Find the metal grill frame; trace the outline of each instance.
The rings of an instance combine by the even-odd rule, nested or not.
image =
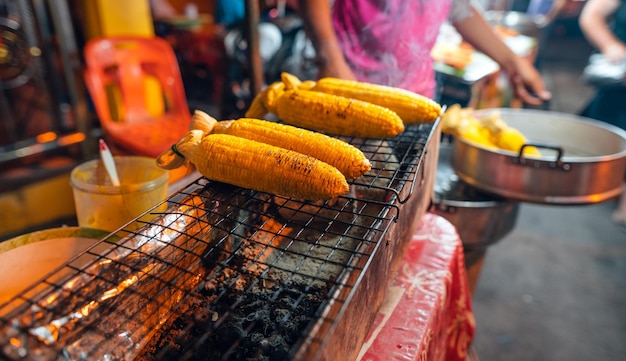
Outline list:
[[[74,359],[72,355],[86,355],[86,359],[110,357],[121,359],[135,359],[141,350],[156,334],[171,326],[172,320],[187,313],[187,304],[195,297],[201,297],[211,278],[232,265],[234,258],[242,258],[243,247],[232,245],[254,242],[254,234],[261,232],[268,234],[271,242],[256,244],[270,255],[282,254],[271,261],[252,259],[252,265],[261,268],[261,273],[254,274],[244,267],[237,276],[229,279],[226,289],[233,288],[239,279],[248,278],[248,290],[268,280],[266,275],[280,267],[276,262],[287,255],[320,262],[322,267],[337,267],[341,269],[332,280],[326,276],[305,274],[299,269],[280,269],[290,275],[278,289],[287,289],[295,280],[306,279],[308,289],[321,282],[328,286],[326,294],[298,339],[289,349],[288,359],[314,360],[324,358],[323,349],[338,329],[357,288],[381,247],[390,245],[388,239],[406,231],[391,231],[403,211],[413,212],[400,207],[410,200],[416,188],[424,185],[423,163],[427,142],[438,142],[439,121],[432,124],[410,126],[398,137],[383,142],[354,138],[345,140],[363,150],[370,159],[377,158],[368,174],[349,183],[358,191],[351,195],[339,197],[331,207],[328,202],[320,206],[296,203],[291,207],[292,200],[199,178],[165,200],[169,204],[167,212],[155,213],[156,206],[58,268],[0,307],[0,346],[0,356],[13,360],[35,354],[47,356],[41,359]],[[216,326],[204,336],[219,332],[219,328],[238,307],[235,303],[226,313],[216,315],[210,310],[196,316],[181,333],[186,335],[195,321]],[[304,217],[305,221],[282,219],[277,230],[265,226],[279,218],[280,210],[288,210],[287,214]],[[126,228],[147,213],[154,214],[154,219],[135,230]],[[330,254],[346,253],[345,260],[338,262],[330,259]],[[295,243],[305,244],[305,252],[292,251]],[[325,249],[324,257],[315,256],[313,246]],[[276,246],[273,240],[278,238],[293,246]],[[335,246],[320,243],[327,238],[336,241]],[[311,232],[317,236],[313,241],[303,236]],[[345,249],[344,240],[349,240],[354,249]],[[193,348],[179,358],[190,359]],[[378,199],[362,198],[375,193]],[[403,245],[391,246],[401,252]],[[110,243],[105,252],[99,249]],[[234,343],[229,352],[236,352]]]

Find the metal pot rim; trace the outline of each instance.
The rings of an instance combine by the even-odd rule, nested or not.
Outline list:
[[[432,202],[438,205],[444,205],[447,207],[480,209],[481,208],[495,208],[504,206],[513,203],[517,203],[516,201],[504,199],[500,200],[471,201],[466,201],[446,199],[441,198],[434,194]]]
[[[582,124],[601,129],[620,137],[626,142],[626,131],[616,126],[604,122],[566,113],[551,111],[528,109],[498,108],[482,109],[474,112],[474,116],[479,117],[489,114],[491,112],[497,111],[501,113],[503,119],[506,119],[506,114],[520,113],[527,114],[535,118],[547,115],[551,115],[572,122]],[[565,154],[559,159],[568,163],[583,163],[604,162],[621,158],[626,157],[626,146],[620,151],[615,153],[593,156],[573,156]],[[491,149],[462,138],[455,138],[455,141],[459,141],[467,145],[486,152],[498,154],[512,158],[519,158],[521,153],[500,149]],[[555,160],[547,156],[535,157],[529,157],[523,156],[523,158],[538,162],[552,163]],[[555,147],[561,144],[554,144]]]
[[[544,163],[553,163],[556,159],[546,156],[537,157],[531,156],[520,156],[520,153],[501,149],[495,149],[487,148],[479,144],[461,138],[457,138],[456,141],[459,141],[467,145],[478,149],[485,152],[498,154],[510,158],[522,158],[530,161]],[[606,155],[592,156],[571,156],[565,155],[560,158],[561,161],[569,163],[585,163],[604,162],[625,157],[626,155],[626,148],[620,152]]]

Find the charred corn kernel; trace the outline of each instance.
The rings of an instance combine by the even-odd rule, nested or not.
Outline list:
[[[339,135],[369,138],[386,138],[393,137],[404,131],[404,124],[396,113],[387,108],[359,100],[318,92],[303,90],[287,90],[277,101],[277,114],[284,123],[317,131]]]
[[[442,108],[438,103],[431,99],[413,92],[404,89],[363,82],[347,80],[336,78],[323,78],[318,80],[312,90],[361,100],[389,108],[398,114],[405,124],[412,124],[429,123],[435,121],[442,113]]]
[[[256,118],[261,118],[267,114],[268,112],[267,108],[264,105],[262,101],[263,94],[259,92],[253,99],[248,109],[245,113],[245,117]]]
[[[285,90],[285,84],[279,81],[271,84],[263,90],[261,94],[262,94],[261,101],[265,108],[270,112],[276,114],[276,105],[277,99],[281,97]]]
[[[227,134],[210,134],[205,136],[201,130],[192,130],[176,144],[177,151],[184,155],[187,160],[194,164],[200,173],[209,179],[273,194],[308,200],[327,200],[345,194],[349,191],[349,186],[343,174],[334,167],[313,157],[289,150],[263,143]]]
[[[342,140],[316,132],[292,126],[259,119],[243,118],[236,120],[217,122],[211,132],[217,134],[228,134],[268,144],[291,150],[311,156],[327,163],[335,167],[348,178],[356,178],[368,172],[371,168],[371,163],[359,149]]]

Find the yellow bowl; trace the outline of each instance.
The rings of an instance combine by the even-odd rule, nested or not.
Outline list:
[[[0,243],[0,305],[1,305],[40,280],[66,262],[78,255],[108,234],[106,231],[77,227],[62,227],[25,234]],[[94,256],[85,255],[85,257],[79,257],[71,264],[79,266],[86,263]],[[68,277],[69,270],[64,269],[54,274],[54,280],[60,280],[64,277]],[[96,252],[108,248],[108,243],[96,246]]]

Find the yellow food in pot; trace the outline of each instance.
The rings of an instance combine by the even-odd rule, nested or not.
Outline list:
[[[523,145],[528,144],[528,139],[517,129],[507,125],[506,121],[501,118],[499,112],[494,112],[483,118],[479,119],[474,116],[472,108],[463,108],[458,104],[454,104],[447,109],[442,118],[442,130],[443,132],[465,140],[473,142],[484,147],[506,150],[519,153]],[[537,148],[532,146],[526,146],[523,153],[526,156],[540,157],[542,155]]]

